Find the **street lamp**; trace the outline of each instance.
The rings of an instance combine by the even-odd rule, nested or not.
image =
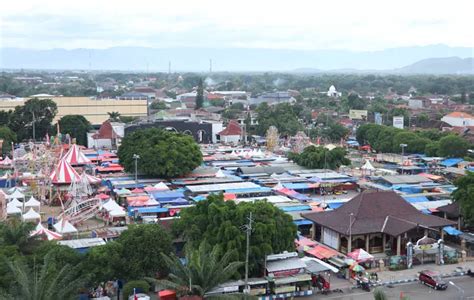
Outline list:
[[[401,149],[402,147],[402,174],[404,174],[403,169],[404,159],[405,147],[409,146],[408,145],[403,143],[401,144],[400,145]]]
[[[350,213],[350,217],[349,232],[348,250],[348,253],[351,252],[352,248],[352,219],[354,215],[353,213]],[[350,244],[350,248],[349,246]]]
[[[139,158],[140,160],[140,156],[136,154],[133,154],[132,158],[134,159],[135,163],[135,182],[137,186],[138,184],[138,178],[137,163]]]
[[[460,297],[459,299],[463,300],[464,298],[464,290],[453,282],[451,281],[449,281],[449,284],[455,287],[460,293]]]

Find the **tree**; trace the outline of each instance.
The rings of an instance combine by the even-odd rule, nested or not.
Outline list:
[[[2,149],[0,149],[0,153],[6,153],[10,151],[11,151],[11,146],[12,142],[16,142],[17,138],[16,134],[9,128],[5,126],[0,126],[0,139],[3,140],[2,147]]]
[[[373,291],[374,300],[386,300],[388,299],[385,293],[382,288],[378,287]]]
[[[12,245],[18,247],[19,250],[22,251],[27,247],[29,234],[33,230],[34,226],[30,223],[25,223],[20,221],[16,219],[13,219],[0,224],[0,240],[1,244]]]
[[[199,78],[199,80],[197,88],[195,103],[195,109],[199,109],[203,107],[204,103],[204,93],[203,82],[202,78]]]
[[[416,153],[420,154],[424,153],[426,146],[430,143],[429,139],[421,137],[414,132],[404,131],[399,131],[393,138],[393,153],[398,153],[401,149],[400,144],[406,144],[405,153]]]
[[[120,158],[120,162],[128,172],[134,172],[135,162],[133,155],[136,154],[140,156],[137,162],[139,172],[147,175],[165,178],[171,178],[183,175],[189,173],[201,164],[202,160],[202,154],[199,147],[192,137],[188,135],[176,133],[154,128],[150,128],[136,131],[125,136],[119,148],[118,153]]]
[[[272,106],[269,106],[265,101],[257,107],[256,111],[258,115],[257,119],[258,123],[256,130],[258,135],[265,135],[267,130],[271,126],[275,126],[282,135],[293,135],[297,132],[303,129],[303,126],[298,119],[298,114],[294,111],[293,106],[287,103],[283,103]]]
[[[464,157],[467,153],[468,148],[469,150],[469,144],[466,140],[459,136],[453,134],[444,137],[439,140],[439,148],[438,155],[445,157]]]
[[[26,101],[23,106],[17,106],[10,117],[10,123],[9,127],[17,134],[18,140],[28,139],[33,137],[33,124],[35,131],[35,138],[41,137],[42,138],[50,131],[52,122],[57,113],[57,105],[52,99],[42,99],[34,98]]]
[[[150,109],[157,110],[163,110],[167,108],[166,103],[163,101],[155,101],[150,104]]]
[[[336,169],[343,165],[350,165],[350,160],[346,158],[346,151],[342,148],[336,148],[332,150],[329,150],[323,147],[309,146],[305,148],[301,154],[294,153],[290,153],[289,158],[299,165],[312,169]]]
[[[170,253],[172,250],[171,236],[158,224],[144,224],[142,225],[130,225],[128,230],[124,231],[116,241],[122,245],[121,259],[126,262],[125,266],[124,275],[126,279],[138,279],[145,276],[154,277],[158,274],[165,275],[167,272],[167,267],[160,253]]]
[[[352,93],[345,99],[345,105],[346,105],[348,110],[352,109],[359,110],[367,109],[367,101],[359,96],[358,94]]]
[[[12,111],[10,110],[8,111],[0,111],[0,126],[8,126],[10,122],[11,114],[12,116]]]
[[[290,216],[266,201],[258,201],[254,203],[248,203],[242,202],[238,204],[232,201],[223,201],[223,195],[209,195],[206,201],[201,201],[195,206],[182,210],[180,219],[175,223],[174,231],[183,235],[190,247],[197,248],[204,240],[212,247],[218,247],[219,258],[228,252],[232,252],[229,261],[244,261],[246,250],[246,234],[241,229],[242,225],[247,224],[250,211],[253,215],[253,229],[250,240],[249,270],[250,276],[260,276],[265,256],[271,254],[294,250],[294,239],[296,235],[296,228]],[[242,269],[238,270],[243,273]]]
[[[119,122],[120,120],[121,114],[118,112],[107,112],[107,113],[109,116],[109,120],[115,122]]]
[[[440,155],[438,154],[440,146],[440,145],[438,141],[428,143],[425,147],[425,154],[428,156],[436,157]]]
[[[162,257],[170,271],[167,279],[155,281],[160,288],[172,289],[176,291],[179,297],[190,295],[194,295],[206,298],[206,294],[220,284],[225,283],[235,275],[240,267],[243,266],[243,262],[232,261],[232,257],[236,257],[235,248],[220,256],[220,250],[218,246],[211,247],[203,241],[197,249],[192,250],[189,246],[186,251],[186,264],[183,264],[180,259],[175,255],[167,255],[162,252]]]
[[[62,134],[70,134],[72,138],[76,138],[77,144],[83,145],[87,146],[87,133],[92,127],[91,123],[82,115],[67,115],[62,117],[59,121],[59,127]]]
[[[84,262],[84,269],[90,273],[90,283],[94,285],[116,278],[127,278],[126,269],[127,262],[122,259],[123,246],[120,242],[113,241],[101,246],[91,248],[86,255]]]
[[[9,261],[5,261],[14,276],[14,281],[11,282],[11,287],[9,291],[2,291],[5,295],[3,299],[45,300],[77,299],[78,289],[82,286],[83,280],[79,275],[79,266],[73,266],[69,264],[63,264],[59,270],[52,266],[53,260],[50,254],[45,256],[43,265],[34,264],[33,268],[29,268],[22,260]]]
[[[149,292],[150,286],[146,281],[142,280],[133,280],[126,283],[123,288],[123,295],[125,296],[124,298],[128,299],[129,296],[133,295],[134,291],[134,289],[140,290],[145,293]]]
[[[468,171],[466,175],[458,178],[454,182],[456,189],[452,194],[453,200],[459,203],[461,212],[464,222],[468,225],[474,225],[474,172],[470,172]]]

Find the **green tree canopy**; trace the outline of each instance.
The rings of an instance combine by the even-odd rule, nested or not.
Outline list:
[[[167,108],[166,103],[163,101],[155,101],[150,104],[150,109],[157,110],[163,110]]]
[[[127,230],[122,233],[116,242],[122,244],[121,259],[126,262],[124,265],[125,270],[123,275],[128,279],[138,279],[145,276],[154,277],[158,274],[163,275],[167,273],[167,267],[160,253],[170,253],[172,250],[171,236],[165,231],[161,225],[157,224],[144,224],[142,225],[130,225]]]
[[[468,148],[469,150],[469,143],[463,138],[457,135],[452,134],[444,137],[439,140],[439,146],[438,155],[445,157],[464,157],[467,153]]]
[[[1,152],[1,154],[11,151],[12,145],[11,147],[12,142],[16,142],[17,138],[16,134],[8,127],[4,126],[0,126],[0,137],[3,141]]]
[[[204,91],[203,82],[202,78],[199,78],[199,80],[196,93],[195,105],[195,109],[199,109],[203,107],[204,103]]]
[[[309,146],[303,150],[301,154],[294,153],[290,153],[288,157],[296,163],[301,166],[307,167],[311,169],[323,169],[327,168],[332,169],[336,169],[343,165],[349,165],[351,164],[350,160],[346,158],[346,151],[342,148],[336,148],[332,150],[329,150],[323,147]]]
[[[76,138],[77,144],[83,145],[87,146],[87,133],[92,127],[91,123],[82,115],[67,115],[62,117],[59,121],[59,126],[61,133],[66,134],[70,134],[72,138]]]
[[[256,110],[258,114],[257,120],[258,124],[256,130],[258,135],[264,135],[270,126],[275,126],[282,135],[294,135],[298,131],[302,130],[303,126],[299,120],[298,115],[291,104],[285,103],[278,104],[273,106],[269,106],[265,101],[258,106]]]
[[[33,121],[35,125],[35,132],[36,138],[41,138],[45,137],[46,133],[50,131],[51,123],[56,115],[57,113],[57,105],[52,99],[42,99],[34,98],[26,101],[23,106],[17,106],[10,117],[10,123],[9,127],[17,134],[18,140],[28,139],[33,137]]]
[[[430,143],[430,139],[424,138],[413,132],[405,131],[399,131],[393,138],[393,148],[392,152],[396,153],[400,153],[401,149],[400,144],[406,144],[405,153],[411,153],[424,154],[426,146]]]
[[[167,265],[170,272],[167,279],[155,281],[160,288],[174,289],[180,297],[188,295],[196,295],[201,297],[205,297],[207,293],[220,284],[226,282],[234,276],[239,268],[244,264],[241,262],[232,261],[231,258],[236,256],[236,248],[221,255],[219,245],[211,248],[207,243],[202,242],[197,249],[191,249],[189,246],[186,250],[186,262],[185,266],[177,255],[170,255],[162,254],[163,258]]]
[[[253,229],[250,240],[249,270],[252,276],[259,276],[264,262],[265,255],[294,250],[294,240],[296,236],[296,227],[293,223],[291,217],[273,205],[264,201],[258,201],[254,203],[243,203],[236,204],[232,201],[224,202],[222,195],[211,195],[204,201],[199,202],[196,206],[184,209],[181,213],[181,218],[176,222],[174,230],[178,233],[182,233],[187,240],[191,247],[197,248],[204,241],[213,247],[219,247],[219,258],[229,251],[233,253],[228,261],[245,261],[246,245],[246,235],[242,228],[248,221],[249,212],[253,212]]]
[[[458,188],[452,193],[453,200],[459,203],[464,222],[469,225],[474,225],[474,172],[470,172],[468,171],[466,175],[458,178],[454,181],[454,185]]]
[[[128,172],[134,172],[135,164],[133,157],[134,154],[139,155],[138,164],[138,168],[139,172],[147,175],[165,178],[171,178],[183,175],[189,173],[201,164],[202,160],[202,155],[199,147],[192,137],[188,135],[176,133],[154,128],[139,130],[125,136],[118,151],[120,162]]]

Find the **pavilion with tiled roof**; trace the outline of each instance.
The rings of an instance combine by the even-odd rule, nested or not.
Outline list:
[[[441,228],[457,224],[455,222],[435,216],[422,213],[396,193],[392,191],[365,191],[335,210],[303,214],[303,217],[313,222],[313,238],[343,253],[347,253],[357,248],[362,248],[371,253],[382,253],[389,249],[398,255],[405,251],[405,246],[408,241],[415,241],[427,234],[444,236]]]

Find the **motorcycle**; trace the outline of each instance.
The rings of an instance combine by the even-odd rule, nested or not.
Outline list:
[[[473,277],[474,277],[474,272],[471,271],[471,269],[468,269],[467,274],[468,276]]]
[[[370,292],[371,291],[369,282],[366,280],[357,279],[357,288],[361,288],[364,291]]]

